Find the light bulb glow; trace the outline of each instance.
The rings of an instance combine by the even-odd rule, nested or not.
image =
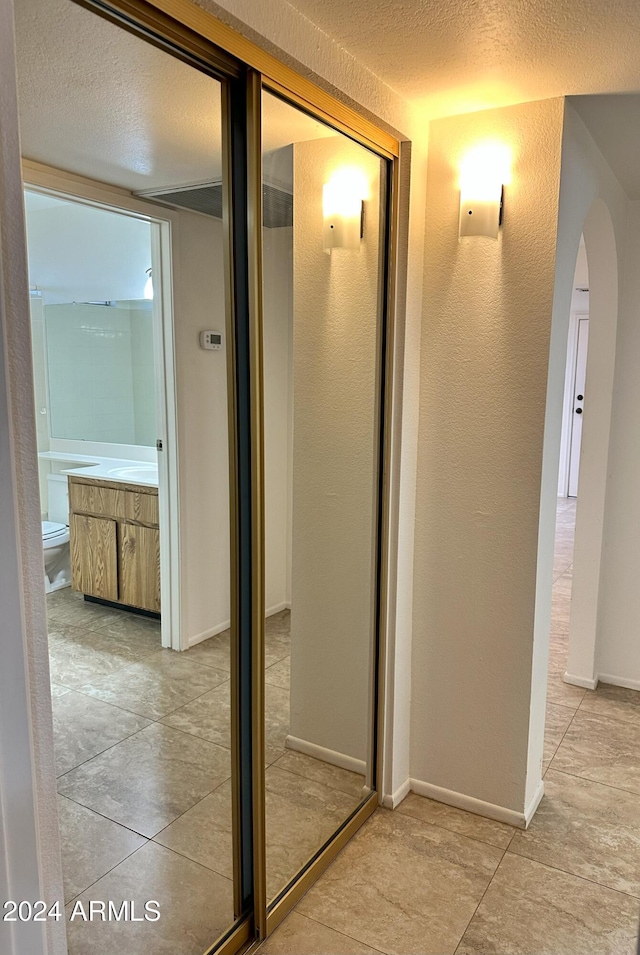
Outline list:
[[[323,188],[324,249],[341,248],[358,249],[360,245],[363,202],[369,195],[369,185],[366,175],[358,167],[344,167],[335,171]]]
[[[503,144],[489,142],[478,145],[465,154],[460,164],[460,191],[462,200],[471,199],[486,201],[499,201],[503,185],[510,183],[511,179],[511,150]]]
[[[485,142],[474,147],[465,154],[460,164],[460,198],[459,239],[476,236],[498,239],[501,218],[503,184],[511,182],[511,150],[503,144],[492,142]]]
[[[346,217],[360,215],[362,201],[368,197],[368,183],[366,177],[362,171],[355,167],[344,167],[333,174],[323,189],[323,214],[325,218],[335,215],[341,215]]]

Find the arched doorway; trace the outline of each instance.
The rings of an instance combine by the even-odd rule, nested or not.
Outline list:
[[[597,620],[608,459],[614,373],[618,306],[618,275],[616,239],[609,209],[602,199],[596,199],[587,215],[583,231],[589,273],[589,344],[586,369],[590,400],[583,414],[579,489],[577,506],[568,654],[565,682],[594,689],[597,682]]]

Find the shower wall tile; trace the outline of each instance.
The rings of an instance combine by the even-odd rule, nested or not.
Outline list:
[[[134,303],[124,303],[116,307],[73,303],[45,306],[47,360],[49,383],[49,406],[52,437],[107,443],[153,445],[156,436],[153,331],[151,307],[131,307]]]

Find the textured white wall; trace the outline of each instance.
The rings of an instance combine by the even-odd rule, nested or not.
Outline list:
[[[181,210],[175,238],[175,335],[178,411],[183,606],[185,634],[194,643],[223,626],[229,619],[230,593],[229,562],[229,498],[226,351],[203,351],[199,346],[199,332],[207,328],[225,332],[224,274],[221,221]],[[276,443],[268,450],[266,588],[269,608],[287,603],[287,490],[289,466],[286,452],[288,437],[288,381],[283,372],[288,363],[287,335],[291,305],[290,231],[288,235],[268,239],[265,263],[265,376],[269,382],[265,402],[266,432]]]
[[[547,371],[552,312],[563,102],[553,100],[436,121],[430,127],[426,215],[425,268],[414,604],[411,776],[428,784],[523,814],[525,807],[532,682],[537,549]],[[504,143],[513,151],[513,182],[505,188],[504,223],[499,240],[458,241],[458,163],[466,151],[488,138]],[[537,713],[537,723],[543,728],[544,712]]]
[[[376,407],[376,364],[380,277],[379,217],[381,160],[344,137],[298,144],[294,148],[293,491],[291,657],[291,735],[361,761],[367,759],[373,615]],[[323,249],[322,187],[341,167],[355,167],[365,175],[370,190],[365,213],[365,233],[359,250],[335,250],[328,256]]]
[[[181,210],[173,237],[174,275],[174,324],[178,425],[183,636],[193,642],[208,636],[229,619],[230,592],[229,571],[229,504],[227,395],[225,351],[205,351],[199,348],[199,332],[210,328],[225,333],[224,277],[221,221]]]
[[[0,711],[0,843],[3,857],[0,872],[0,899],[63,899],[58,830],[46,621],[44,602],[42,543],[40,524],[27,268],[16,91],[12,4],[2,2],[0,10],[0,522],[2,529],[0,552],[0,618],[1,622]],[[66,951],[64,920],[45,924],[0,922],[0,949],[3,953],[39,955],[44,952],[59,955]]]

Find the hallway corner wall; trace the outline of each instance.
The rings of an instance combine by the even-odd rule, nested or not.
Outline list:
[[[485,805],[483,811],[522,824],[542,792],[539,772],[532,792],[527,785],[530,744],[541,763],[546,677],[538,675],[543,694],[531,695],[534,675],[534,613],[546,387],[553,298],[563,112],[563,99],[554,99],[437,120],[430,127],[427,187],[414,597],[411,747],[411,774],[416,790],[444,801]],[[459,164],[466,151],[489,139],[507,145],[512,152],[512,183],[505,186],[504,222],[499,239],[458,240]]]

